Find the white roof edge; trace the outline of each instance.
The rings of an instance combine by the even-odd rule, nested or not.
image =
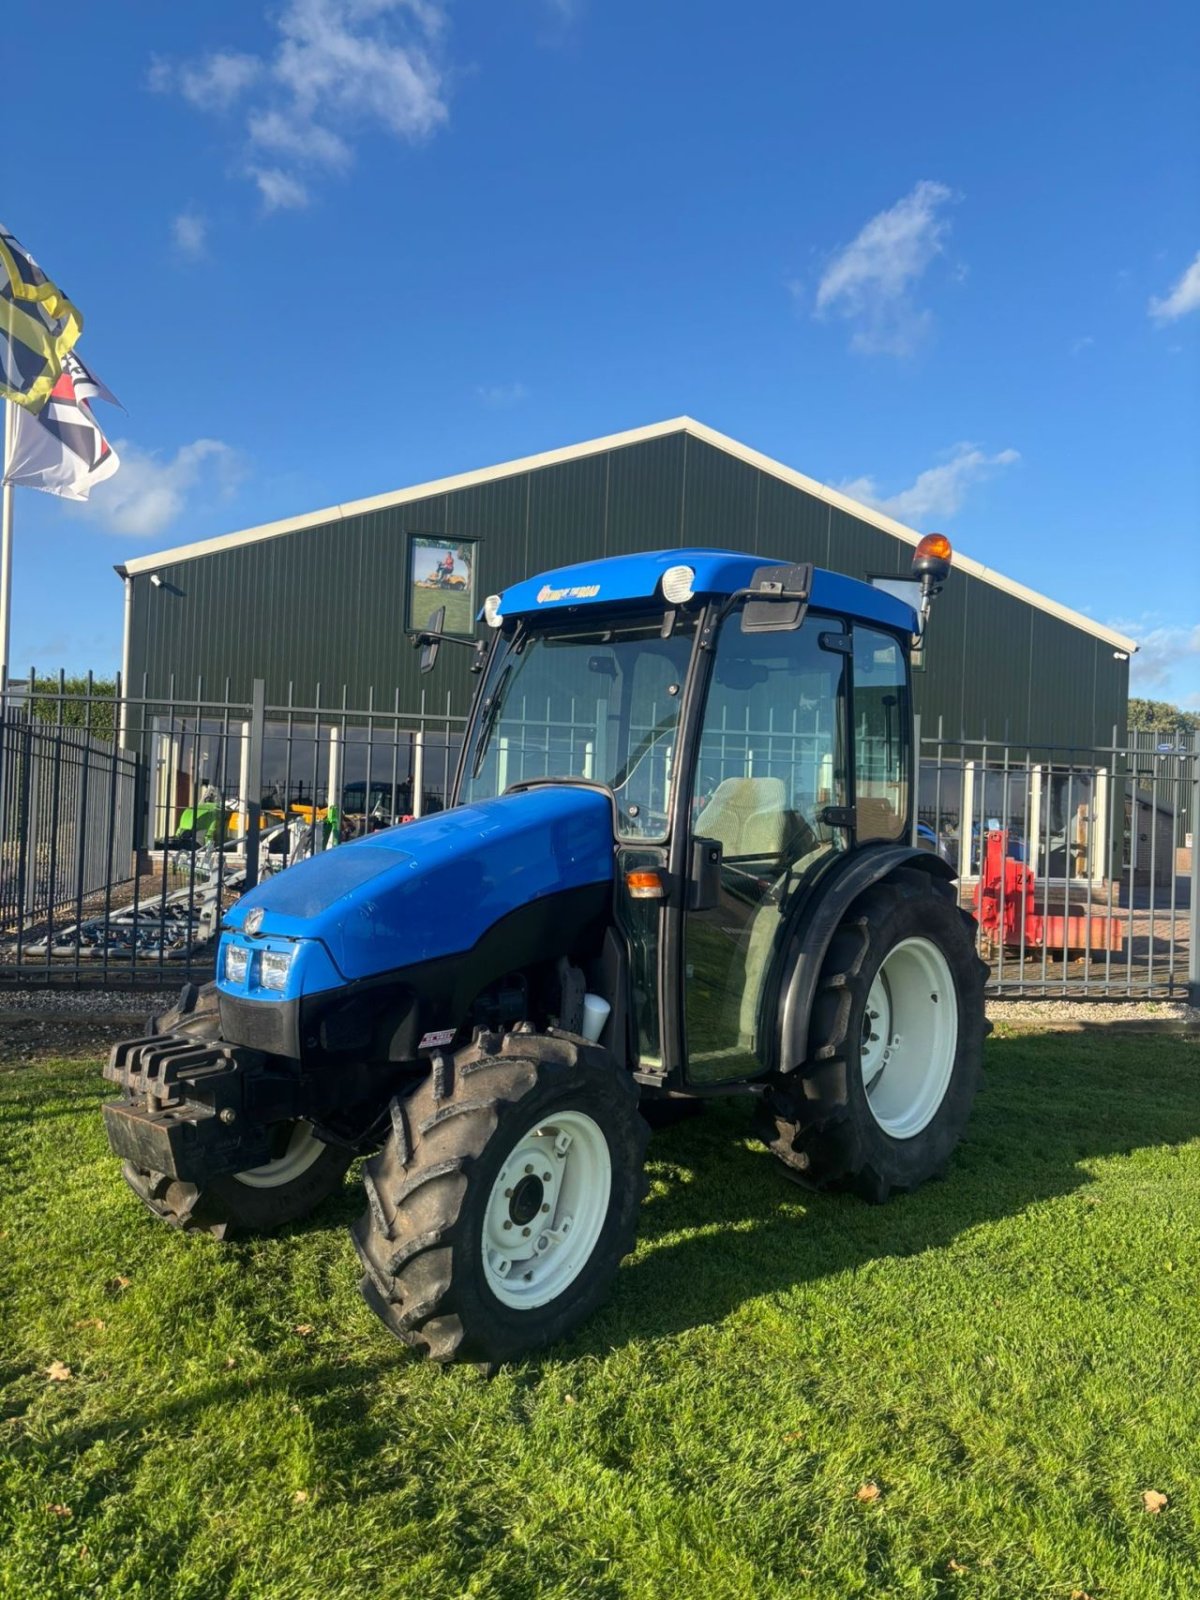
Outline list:
[[[688,432],[736,457],[914,546],[920,541],[921,533],[872,508],[821,483],[703,424],[684,418]],[[1101,639],[1130,654],[1135,653],[1139,647],[1136,641],[960,553],[956,546],[953,559],[954,567]]]
[[[915,547],[921,536],[916,530],[686,415],[362,499],[194,542],[128,560],[122,564],[132,577],[166,564],[180,562],[358,515],[409,503],[683,431]],[[955,550],[954,567],[1132,655],[1139,649],[1137,642]]]

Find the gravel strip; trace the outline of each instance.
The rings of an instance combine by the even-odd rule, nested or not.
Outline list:
[[[986,1015],[995,1023],[1015,1023],[1026,1025],[1074,1024],[1079,1025],[1152,1023],[1171,1024],[1200,1029],[1200,1011],[1182,1002],[1159,1000],[1113,1002],[1041,999],[1023,1000],[1003,1000],[988,998]]]
[[[22,1014],[62,1016],[77,1013],[83,1016],[102,1014],[147,1014],[165,1009],[177,999],[181,985],[167,991],[88,990],[32,988],[24,989],[8,988],[0,989],[0,1014]]]

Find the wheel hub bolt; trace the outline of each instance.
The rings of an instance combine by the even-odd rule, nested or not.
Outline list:
[[[511,1229],[513,1224],[510,1219],[505,1219],[503,1223],[503,1228],[507,1230]]]
[[[224,1125],[232,1124],[236,1119],[237,1113],[232,1107],[227,1107],[222,1109],[219,1115],[219,1119]]]
[[[526,1164],[524,1171],[526,1175],[532,1175],[533,1171],[533,1168],[531,1164]]]
[[[552,1182],[552,1176],[551,1172],[547,1171],[543,1173],[543,1181],[547,1183]]]
[[[542,1213],[547,1214],[550,1210],[550,1206],[548,1203],[544,1203],[541,1208]]]
[[[530,1228],[526,1227],[522,1229],[522,1237],[529,1237],[531,1232]]]
[[[513,1191],[511,1187],[509,1187],[504,1190],[504,1198],[511,1198]]]

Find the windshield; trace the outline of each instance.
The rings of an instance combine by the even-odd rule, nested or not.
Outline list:
[[[681,619],[670,638],[661,638],[661,616],[615,628],[575,627],[534,631],[504,644],[494,654],[476,718],[468,735],[459,801],[466,803],[496,796],[516,782],[543,777],[580,777],[608,785],[617,799],[618,831],[623,838],[660,839],[666,836],[679,715],[695,626],[691,619]]]

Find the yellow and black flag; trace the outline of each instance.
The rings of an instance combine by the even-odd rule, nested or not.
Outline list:
[[[82,316],[74,305],[43,272],[20,244],[0,223],[0,396],[31,410],[39,410],[50,395],[61,372],[64,359],[82,333]]]

